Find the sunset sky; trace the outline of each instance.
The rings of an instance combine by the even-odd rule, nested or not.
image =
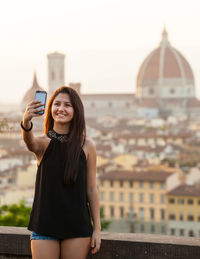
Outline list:
[[[47,54],[56,51],[66,54],[66,82],[82,82],[82,93],[134,93],[137,73],[143,59],[155,48],[159,45],[164,25],[167,29],[170,43],[182,53],[189,62],[194,72],[197,93],[200,97],[200,35],[199,31],[200,19],[200,0],[194,0],[110,0],[41,0],[8,0],[0,2],[0,86],[1,92],[0,103],[20,102],[24,94],[31,85],[34,71],[36,71],[39,84],[46,90],[48,86],[47,79]]]

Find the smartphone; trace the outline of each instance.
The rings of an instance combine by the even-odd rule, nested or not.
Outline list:
[[[41,91],[37,90],[35,94],[35,100],[37,100],[41,101],[41,102],[43,105],[37,108],[42,108],[42,106],[45,110],[46,102],[47,92],[45,91]],[[44,110],[42,111],[37,112],[37,114],[42,114],[40,115],[44,114]]]

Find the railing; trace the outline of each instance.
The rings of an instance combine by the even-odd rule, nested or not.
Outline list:
[[[161,235],[140,234],[124,233],[110,233],[102,232],[102,243],[100,251],[94,255],[88,255],[88,259],[200,259],[200,239],[196,238],[177,237]],[[30,243],[30,232],[26,228],[18,227],[0,227],[0,259],[16,259],[31,258]]]

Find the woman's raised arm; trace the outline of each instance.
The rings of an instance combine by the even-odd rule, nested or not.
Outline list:
[[[29,150],[36,154],[37,154],[43,151],[42,137],[34,137],[32,130],[33,125],[31,121],[33,117],[38,117],[43,115],[37,113],[38,111],[42,111],[45,109],[43,108],[38,108],[41,107],[41,102],[39,101],[33,101],[29,104],[28,104],[24,113],[23,118],[21,123],[22,131],[22,136],[25,143],[28,149]]]

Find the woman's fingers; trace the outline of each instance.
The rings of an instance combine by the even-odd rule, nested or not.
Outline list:
[[[99,237],[98,236],[94,236],[92,239],[91,244],[92,252],[91,250],[92,254],[94,254],[100,250],[101,241]]]

